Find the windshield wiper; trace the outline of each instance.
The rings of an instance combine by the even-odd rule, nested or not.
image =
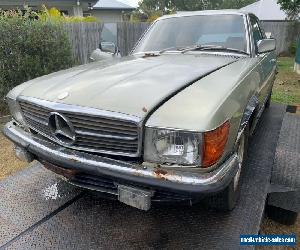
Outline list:
[[[199,50],[197,51],[212,50],[225,51],[241,53],[242,54],[249,55],[249,53],[245,52],[245,51],[233,48],[228,48],[223,46],[213,45],[195,45],[195,46],[188,48],[185,49],[181,52],[184,53],[185,53],[189,51],[194,51]]]
[[[193,45],[191,46],[175,46],[166,48],[159,51],[158,50],[158,54],[161,54],[168,51],[181,51],[179,52],[183,53],[194,50],[198,50],[203,48],[205,47],[201,45]],[[210,46],[216,47],[216,45],[209,45],[205,46],[206,47],[212,47]]]
[[[166,48],[159,51],[158,53],[161,54],[165,52],[174,50],[179,51],[181,51],[192,47],[184,47],[174,46],[172,47]]]
[[[222,51],[226,51],[239,53],[247,55],[249,55],[249,53],[245,52],[245,51],[233,48],[228,48],[220,45],[203,45],[197,44],[193,46],[181,47],[176,46],[172,47],[166,48],[158,52],[158,54],[161,54],[167,51],[171,51],[174,50],[179,51],[184,54],[185,53],[191,51],[217,50]]]

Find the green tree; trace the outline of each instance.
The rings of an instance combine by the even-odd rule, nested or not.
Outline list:
[[[220,8],[221,9],[239,9],[255,2],[257,0],[223,0],[221,5]]]
[[[292,20],[296,20],[299,19],[300,9],[300,0],[278,0],[278,4],[282,5],[281,6],[281,9],[287,13],[288,19]]]
[[[178,10],[195,11],[195,10],[216,9],[239,9],[243,7],[256,1],[257,0],[174,0],[172,1],[177,11]]]
[[[3,98],[11,88],[21,83],[37,77],[70,67],[74,64],[73,60],[70,41],[66,33],[61,25],[53,22],[43,22],[37,19],[37,13],[28,9],[25,13],[20,10],[4,11],[0,10],[0,98],[0,115],[6,111],[6,106],[3,101]]]
[[[151,19],[152,16],[157,17],[162,15],[167,14],[173,13],[177,11],[193,11],[211,9],[238,9],[243,7],[256,1],[254,0],[143,0],[139,2],[139,6],[137,10],[134,14],[135,17],[144,21]]]

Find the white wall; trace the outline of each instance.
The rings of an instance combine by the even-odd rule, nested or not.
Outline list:
[[[95,17],[102,22],[111,23],[124,21],[122,19],[122,11],[115,10],[111,11],[107,10],[92,10],[88,12],[92,14],[91,15]]]

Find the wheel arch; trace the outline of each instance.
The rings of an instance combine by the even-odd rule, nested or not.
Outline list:
[[[257,114],[259,109],[259,101],[256,95],[252,95],[247,104],[245,108],[243,113],[238,131],[237,139],[236,141],[237,143],[239,139],[244,130],[249,123],[249,130],[251,131]]]

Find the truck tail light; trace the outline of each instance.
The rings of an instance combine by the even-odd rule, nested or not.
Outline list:
[[[214,130],[206,132],[204,134],[203,151],[202,166],[206,168],[214,164],[219,160],[223,153],[227,142],[230,126],[229,120],[225,122],[219,127]]]

